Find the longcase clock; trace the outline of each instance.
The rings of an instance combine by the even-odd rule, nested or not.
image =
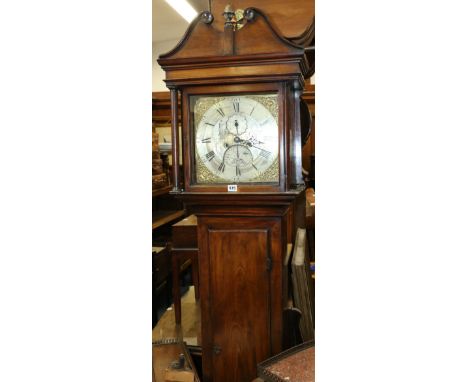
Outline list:
[[[166,84],[171,91],[172,109],[173,167],[173,194],[182,199],[187,209],[198,216],[198,230],[202,335],[203,380],[209,382],[245,382],[255,379],[257,364],[282,351],[282,313],[287,301],[287,271],[283,265],[288,243],[292,242],[295,229],[303,224],[304,188],[301,171],[300,99],[305,81],[313,72],[313,50],[308,47],[313,39],[313,31],[303,35],[298,43],[282,37],[268,19],[267,13],[255,8],[249,8],[239,14],[227,7],[222,16],[204,12],[192,22],[182,40],[172,51],[160,56],[158,62],[166,72]],[[224,18],[224,29],[220,30],[213,25],[214,17]],[[178,104],[179,96],[181,100],[182,128],[177,125]],[[179,150],[182,146],[183,172],[179,171]]]

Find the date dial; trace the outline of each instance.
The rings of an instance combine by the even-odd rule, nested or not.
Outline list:
[[[223,163],[231,168],[234,167],[236,168],[236,176],[240,177],[242,175],[242,171],[250,169],[253,165],[253,155],[250,150],[246,147],[242,145],[232,145],[225,151],[223,159]]]

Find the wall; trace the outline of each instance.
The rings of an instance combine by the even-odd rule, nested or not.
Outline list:
[[[156,61],[160,54],[166,53],[174,48],[178,44],[179,40],[172,40],[159,42],[155,43],[153,41],[152,48],[152,63],[153,73],[152,80],[153,84],[152,87],[152,91],[168,91],[163,80],[165,78],[165,74],[161,67],[160,67]]]

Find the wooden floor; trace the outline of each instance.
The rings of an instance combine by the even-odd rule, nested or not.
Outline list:
[[[152,335],[152,340],[153,342],[164,339],[177,339],[185,341],[188,346],[201,346],[201,319],[200,302],[195,301],[194,287],[192,285],[186,294],[181,298],[181,308],[182,316],[180,325],[175,325],[175,314],[172,306],[165,312],[153,330]]]

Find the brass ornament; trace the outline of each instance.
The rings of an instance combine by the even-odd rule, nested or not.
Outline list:
[[[231,4],[227,4],[222,15],[224,16],[225,20],[225,28],[231,27],[233,31],[235,31],[241,29],[245,24],[244,14],[244,10],[242,9],[238,9],[234,11]]]

